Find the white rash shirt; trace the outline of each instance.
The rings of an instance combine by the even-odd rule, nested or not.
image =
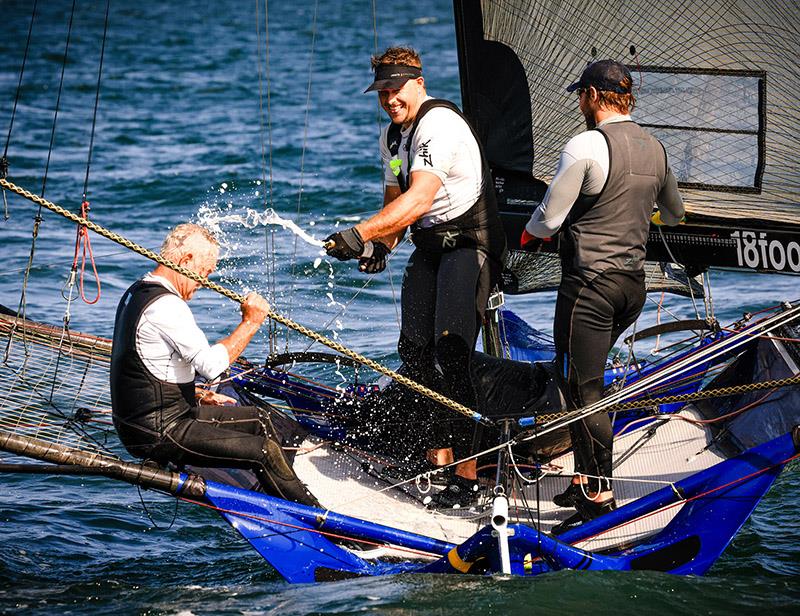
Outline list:
[[[197,372],[207,379],[213,379],[227,369],[230,363],[227,349],[221,344],[209,345],[206,336],[199,328],[188,305],[181,297],[173,285],[164,277],[148,274],[142,279],[146,282],[160,284],[171,292],[156,299],[143,311],[138,323],[136,333],[136,349],[147,369],[158,379],[172,383],[185,383],[193,381]]]
[[[433,173],[443,182],[436,194],[431,208],[418,222],[424,228],[453,219],[467,211],[480,197],[482,190],[482,163],[479,147],[469,127],[459,116],[449,109],[438,107],[427,112],[418,124],[410,148],[407,140],[411,126],[401,132],[401,143],[397,155],[401,159],[403,174],[419,171]],[[386,185],[398,186],[399,182],[389,166],[391,156],[387,143],[388,126],[381,132],[380,147]],[[408,168],[409,149],[414,152],[410,172]],[[429,95],[425,100],[432,100]]]

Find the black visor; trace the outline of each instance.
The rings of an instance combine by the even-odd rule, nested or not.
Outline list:
[[[375,77],[374,82],[364,91],[367,92],[388,89],[400,89],[410,79],[415,79],[423,75],[421,68],[413,66],[393,64],[380,64],[375,70]]]

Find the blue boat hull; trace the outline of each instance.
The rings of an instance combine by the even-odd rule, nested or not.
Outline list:
[[[654,570],[678,574],[703,574],[716,561],[788,462],[798,456],[800,428],[792,432],[781,436],[629,504],[556,538],[523,524],[511,524],[508,541],[512,574],[526,576],[566,569],[591,570]],[[459,545],[330,512],[323,511],[224,484],[208,482],[206,498],[288,582],[302,583],[409,572],[446,573],[500,573],[502,569],[497,536],[488,525]],[[597,554],[577,547],[583,541],[668,507],[681,507],[679,512],[662,531],[633,546]],[[357,541],[398,547],[392,559],[363,559],[357,550],[346,549],[341,541]],[[405,552],[409,558],[397,560]]]

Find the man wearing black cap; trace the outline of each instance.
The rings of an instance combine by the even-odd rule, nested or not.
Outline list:
[[[470,361],[491,289],[498,282],[506,246],[490,175],[479,141],[457,107],[448,101],[427,97],[420,58],[415,49],[394,47],[371,59],[376,79],[366,91],[378,91],[379,103],[392,122],[381,134],[380,146],[384,165],[385,188],[383,209],[366,221],[326,238],[327,253],[341,260],[358,259],[360,270],[372,273],[384,270],[387,253],[398,244],[409,226],[415,249],[409,260],[402,285],[402,324],[398,350],[410,377],[430,386],[434,381],[437,362],[446,381],[447,395],[464,405],[475,410],[476,396],[470,374]],[[465,504],[473,498],[472,490],[476,478],[474,462],[456,468],[456,481],[441,494],[438,505]],[[438,463],[447,463],[454,454],[445,447],[428,455]],[[469,444],[445,441],[444,445],[456,445],[456,458],[469,453]]]
[[[556,362],[565,379],[571,408],[579,408],[597,402],[603,395],[605,365],[608,353],[621,333],[637,319],[645,300],[644,263],[646,243],[655,202],[659,207],[659,223],[677,225],[684,215],[684,207],[662,143],[632,121],[629,113],[635,105],[629,68],[610,59],[589,64],[578,81],[566,89],[577,94],[588,130],[571,139],[563,149],[556,172],[541,205],[535,210],[520,239],[523,247],[534,248],[539,240],[559,232],[562,277],[558,293],[554,323]],[[553,499],[560,506],[575,506],[578,512],[552,531],[557,534],[616,507],[611,488],[613,433],[609,414],[600,412],[570,425],[575,461],[575,475],[567,491]]]

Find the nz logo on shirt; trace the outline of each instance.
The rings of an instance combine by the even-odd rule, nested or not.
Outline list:
[[[423,160],[424,166],[428,166],[433,167],[431,155],[428,148],[429,146],[430,140],[429,140],[422,143],[418,145],[417,155]]]

